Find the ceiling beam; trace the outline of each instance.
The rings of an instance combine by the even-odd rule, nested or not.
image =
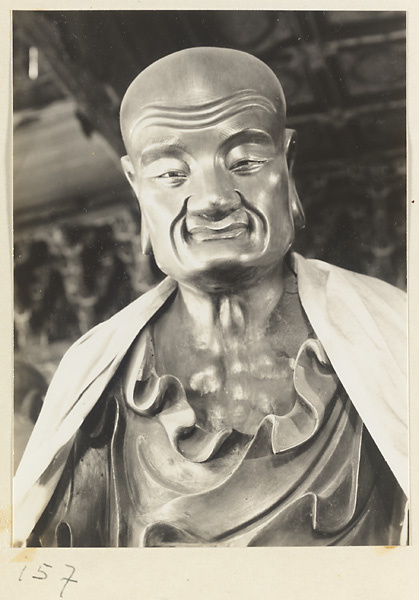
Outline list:
[[[92,73],[71,59],[58,31],[53,22],[40,12],[34,11],[19,11],[17,22],[19,27],[23,30],[27,40],[42,53],[57,77],[57,83],[66,94],[74,98],[85,125],[84,130],[88,132],[89,128],[96,130],[103,136],[110,146],[115,162],[119,166],[120,156],[125,153],[123,142],[119,130],[118,109],[115,105],[115,99],[101,82],[97,81]]]

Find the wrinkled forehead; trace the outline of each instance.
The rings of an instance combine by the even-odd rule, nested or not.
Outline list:
[[[156,62],[146,69],[132,82],[122,101],[120,118],[122,135],[126,144],[138,128],[156,125],[192,128],[204,127],[242,111],[254,109],[271,113],[281,129],[285,124],[285,100],[280,83],[270,68],[257,58],[246,53],[230,49],[214,48],[194,48],[175,53]]]

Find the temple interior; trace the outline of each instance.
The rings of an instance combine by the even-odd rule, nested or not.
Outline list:
[[[406,134],[405,13],[401,11],[136,11],[13,11],[13,171],[15,274],[16,411],[20,416],[19,432],[24,441],[37,415],[45,389],[61,357],[72,342],[97,323],[103,321],[156,283],[163,276],[151,259],[140,252],[138,207],[120,166],[120,156],[125,153],[119,130],[119,104],[128,84],[143,68],[166,54],[191,46],[231,47],[253,53],[267,63],[281,79],[287,101],[287,126],[298,130],[298,151],[295,168],[297,187],[306,214],[307,226],[297,234],[294,248],[301,253],[386,280],[402,289],[406,287]]]

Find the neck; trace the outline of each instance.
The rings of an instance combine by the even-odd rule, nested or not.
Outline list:
[[[287,267],[281,263],[265,273],[256,281],[241,289],[237,285],[216,292],[205,290],[183,283],[179,283],[179,290],[173,308],[182,322],[187,323],[190,331],[206,345],[223,333],[228,336],[243,336],[245,332],[257,331],[269,318],[278,303],[283,291]]]

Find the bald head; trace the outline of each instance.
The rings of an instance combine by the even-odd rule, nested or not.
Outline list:
[[[162,123],[175,125],[180,122],[191,128],[211,124],[211,120],[241,109],[254,107],[275,113],[281,128],[285,126],[285,100],[281,86],[276,76],[267,65],[252,55],[236,50],[220,48],[191,48],[166,56],[151,65],[138,75],[129,87],[122,101],[120,117],[122,135],[126,145],[135,129],[143,125]]]

